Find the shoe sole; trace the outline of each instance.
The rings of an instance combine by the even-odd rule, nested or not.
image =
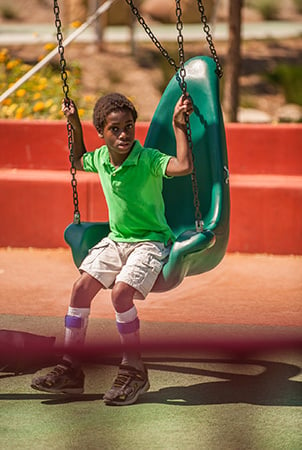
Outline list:
[[[57,394],[81,394],[84,392],[84,388],[76,388],[58,389],[48,388],[31,384],[31,388],[32,388],[39,391]]]
[[[124,401],[119,401],[103,399],[104,403],[108,406],[117,406],[130,405],[136,402],[139,396],[144,393],[148,391],[150,387],[150,384],[148,380],[147,381],[144,386],[143,386],[138,390],[136,394],[132,399]]]

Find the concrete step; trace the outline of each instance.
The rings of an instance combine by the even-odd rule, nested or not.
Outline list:
[[[228,251],[237,251],[245,253],[298,254],[302,254],[302,176],[254,175],[230,175],[231,208],[231,230]]]
[[[229,252],[285,254],[302,254],[302,176],[242,175],[230,175],[231,209]],[[73,219],[72,190],[70,183],[70,174],[66,171],[27,170],[21,169],[1,169],[0,174],[0,207],[2,212],[0,242],[0,246],[51,248],[66,246],[63,239],[63,230]],[[107,221],[108,217],[107,208],[97,175],[80,172],[78,176],[78,188],[81,217],[83,221]]]
[[[288,254],[302,254],[302,166],[301,147],[302,125],[258,125],[226,124],[230,174],[231,214],[231,229],[228,251],[233,252]],[[73,219],[72,193],[68,154],[66,125],[64,121],[19,121],[1,120],[0,125],[0,146],[7,151],[0,152],[0,206],[2,214],[1,223],[0,246],[51,248],[65,246],[63,238],[63,230]],[[81,217],[82,221],[107,221],[107,208],[97,174],[79,172],[77,176]],[[83,125],[86,144],[88,149],[94,149],[102,144],[91,124],[84,121]],[[137,123],[136,136],[143,143],[148,127],[148,123]]]
[[[243,174],[302,175],[302,124],[271,125],[237,124],[226,124],[226,134],[230,173],[237,174]],[[0,140],[1,148],[11,150],[0,152],[0,168],[8,168],[48,170],[68,170],[70,165],[68,151],[66,121],[52,121],[0,120]],[[91,122],[84,122],[83,125],[86,148],[92,150],[101,146],[104,142],[100,140]],[[136,126],[136,138],[143,143],[148,130],[148,123],[138,122]]]

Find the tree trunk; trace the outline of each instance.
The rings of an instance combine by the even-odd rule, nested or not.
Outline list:
[[[243,0],[229,0],[229,45],[227,57],[227,62],[225,74],[224,95],[223,102],[225,118],[230,122],[237,122],[237,114],[239,103],[239,80],[241,64],[241,53],[240,49],[241,45],[241,13],[243,5]]]

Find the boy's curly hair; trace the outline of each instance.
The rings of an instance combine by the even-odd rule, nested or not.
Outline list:
[[[134,106],[131,101],[127,99],[124,95],[117,93],[112,93],[104,96],[98,99],[95,105],[93,113],[93,123],[98,133],[102,134],[106,123],[106,119],[109,114],[114,111],[123,110],[129,110],[131,113],[135,122],[137,118],[137,112]]]

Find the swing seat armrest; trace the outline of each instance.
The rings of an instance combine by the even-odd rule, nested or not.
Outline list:
[[[206,230],[199,232],[189,230],[180,234],[175,241],[171,250],[171,255],[173,256],[175,255],[177,259],[193,253],[203,251],[208,248],[212,247],[215,243],[216,239],[215,235],[211,230]]]
[[[153,290],[159,292],[174,288],[181,283],[184,277],[194,273],[194,267],[204,252],[215,245],[216,237],[212,231],[208,230],[204,230],[203,232],[187,231],[184,232],[179,235],[173,245],[170,253],[168,262],[165,265],[155,285]]]
[[[66,242],[71,248],[74,261],[77,267],[79,267],[91,248],[95,245],[102,239],[109,234],[110,229],[108,222],[83,222],[79,224],[71,223],[65,230],[64,234],[64,238]]]

